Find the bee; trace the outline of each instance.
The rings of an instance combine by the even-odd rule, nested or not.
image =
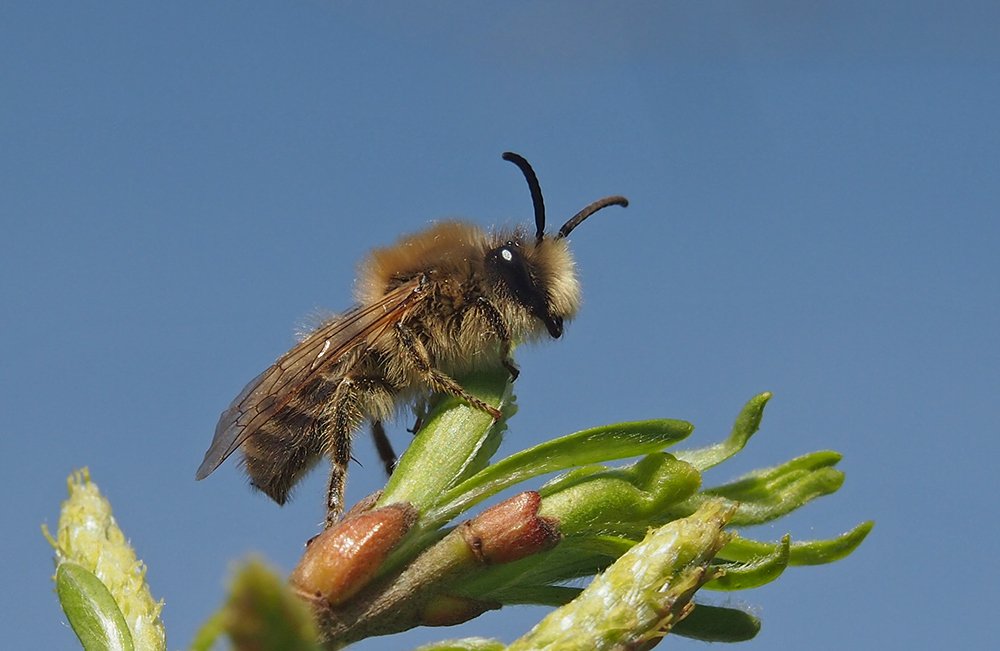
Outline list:
[[[501,364],[515,380],[519,372],[510,355],[515,342],[562,336],[565,322],[576,314],[580,304],[580,290],[566,237],[583,221],[606,206],[628,206],[626,198],[612,195],[591,203],[566,222],[554,236],[545,236],[545,207],[536,174],[524,157],[507,151],[502,157],[518,167],[528,183],[534,209],[535,231],[533,238],[520,229],[487,233],[474,225],[455,221],[440,222],[389,247],[374,250],[361,265],[356,291],[357,306],[321,324],[246,386],[221,415],[212,442],[195,476],[203,480],[239,448],[243,454],[242,464],[253,486],[281,505],[304,474],[326,456],[332,462],[326,501],[326,527],[341,518],[352,435],[366,421],[370,421],[380,455],[390,473],[395,458],[382,425],[401,406],[439,393],[455,396],[499,420],[501,412],[466,391],[453,377],[485,366]]]

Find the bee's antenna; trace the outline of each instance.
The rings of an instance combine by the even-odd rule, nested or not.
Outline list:
[[[506,152],[501,156],[505,160],[511,162],[518,166],[524,175],[528,184],[531,193],[534,210],[536,229],[536,241],[540,241],[544,238],[545,216],[545,209],[541,189],[536,175],[528,162],[521,155],[511,152]]]
[[[583,209],[565,223],[560,229],[555,239],[559,239],[567,236],[581,223],[586,219],[603,208],[614,205],[619,205],[623,207],[627,207],[629,203],[626,197],[615,195],[603,198],[595,201]]]

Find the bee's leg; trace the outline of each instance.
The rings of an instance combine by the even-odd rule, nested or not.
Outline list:
[[[356,377],[346,376],[341,379],[326,408],[326,451],[332,462],[327,495],[327,509],[325,525],[327,528],[341,519],[344,509],[344,495],[353,433],[361,423],[363,415],[359,406],[359,398],[363,388]]]
[[[326,518],[325,519],[325,529],[339,521],[344,511],[344,498],[348,461],[350,457],[350,432],[341,432],[335,435],[333,455],[331,455],[331,471],[328,485]]]
[[[357,377],[348,375],[341,379],[326,408],[326,452],[331,460],[331,470],[327,498],[327,510],[325,526],[328,527],[340,520],[344,510],[344,494],[350,454],[352,436],[367,415],[387,413],[391,411],[394,388],[382,378],[365,376]]]
[[[383,463],[387,476],[391,476],[397,461],[397,457],[394,451],[391,443],[387,436],[382,421],[376,420],[372,422],[372,436],[380,459]]]
[[[414,423],[412,427],[407,429],[408,432],[415,435],[422,427],[425,419],[430,409],[428,397],[424,396],[417,399],[413,406],[415,417]]]
[[[421,374],[424,380],[433,391],[444,393],[458,397],[477,409],[489,414],[495,420],[500,420],[502,416],[500,410],[486,403],[467,392],[458,382],[435,367],[428,351],[421,341],[402,323],[398,323],[394,326],[400,343],[408,354],[408,360],[414,370]]]
[[[511,375],[511,381],[517,380],[520,372],[510,355],[512,343],[509,331],[499,310],[485,298],[479,297],[475,305],[493,329],[501,343],[501,362]]]

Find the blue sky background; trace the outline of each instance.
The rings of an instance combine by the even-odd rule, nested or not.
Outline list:
[[[786,521],[751,532],[762,539],[831,537],[868,518],[878,525],[853,557],[829,567],[791,569],[775,585],[710,601],[747,606],[764,619],[762,632],[746,649],[986,648],[996,641],[988,615],[997,605],[996,518],[1000,328],[1000,11],[995,3],[852,2],[514,3],[488,6],[310,2],[6,3],[0,11],[0,455],[4,528],[1,601],[5,648],[75,648],[52,590],[50,553],[38,525],[55,524],[68,472],[87,464],[141,557],[164,611],[171,649],[183,648],[220,599],[233,561],[256,552],[288,571],[321,518],[325,473],[313,473],[283,510],[249,490],[232,462],[199,484],[192,479],[221,412],[243,385],[292,344],[295,326],[317,309],[349,306],[355,265],[366,251],[442,217],[462,216],[484,226],[529,221],[531,203],[522,177],[499,153],[518,150],[536,166],[554,224],[600,195],[625,193],[632,207],[599,214],[572,235],[586,296],[584,309],[560,342],[519,350],[518,414],[511,424],[506,453],[589,425],[667,415],[696,423],[692,447],[719,439],[746,398],[773,390],[763,429],[739,458],[708,478],[713,483],[820,448],[842,451],[846,486]],[[524,607],[491,614],[456,630],[428,629],[357,645],[361,649],[409,648],[421,642],[476,633],[513,640],[545,612]],[[379,467],[367,436],[359,437],[349,491],[352,501],[380,486]],[[671,638],[672,648],[703,649],[702,643]]]

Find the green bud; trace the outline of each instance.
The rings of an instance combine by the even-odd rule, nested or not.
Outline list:
[[[689,464],[663,452],[648,455],[636,463],[622,468],[599,470],[593,466],[570,473],[549,483],[540,490],[543,500],[540,515],[558,520],[561,532],[565,535],[616,530],[615,525],[627,524],[632,529],[633,524],[651,519],[671,505],[689,497],[699,489],[701,475]]]
[[[228,601],[222,612],[222,627],[228,635],[235,649],[261,651],[321,651],[316,626],[309,608],[299,599],[279,576],[259,561],[250,561],[242,566],[234,577]]]
[[[663,635],[690,611],[690,598],[703,583],[714,577],[705,568],[728,538],[722,531],[732,511],[720,503],[708,504],[691,517],[673,522],[654,530],[593,581],[575,600],[551,613],[528,633],[508,647],[508,651],[553,651],[585,648],[598,650],[640,647]]]
[[[91,482],[88,470],[85,468],[70,475],[67,482],[69,497],[62,505],[57,532],[54,538],[43,526],[43,532],[55,550],[57,566],[67,562],[73,562],[90,572],[106,587],[127,623],[136,648],[152,651],[166,649],[164,626],[159,617],[163,603],[154,601],[145,582],[145,565],[139,560],[113,517],[110,503],[101,494],[96,484]]]

